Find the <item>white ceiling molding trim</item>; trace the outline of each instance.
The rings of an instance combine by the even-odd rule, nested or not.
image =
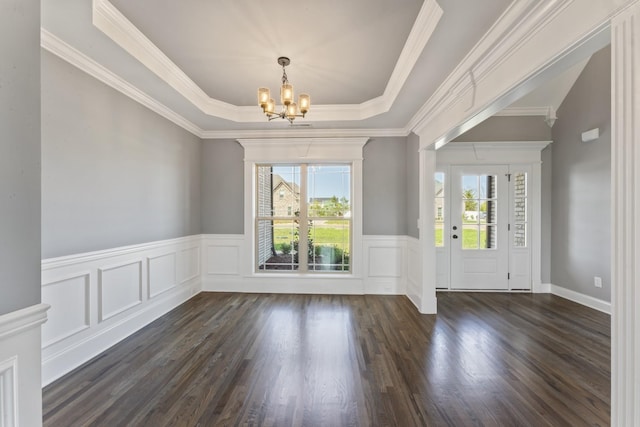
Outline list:
[[[402,137],[407,136],[410,132],[408,128],[400,129],[297,129],[293,128],[262,130],[205,131],[179,114],[137,88],[45,29],[41,27],[41,47],[101,82],[107,85],[198,137],[204,139],[268,138],[305,137]],[[263,120],[259,109],[251,107],[252,113],[258,112]],[[335,106],[341,108],[345,106]]]
[[[414,66],[432,35],[436,27],[442,16],[443,11],[435,0],[425,0],[407,39],[382,96],[367,101],[361,104],[363,111],[363,119],[371,117],[389,111],[406,81]]]
[[[542,107],[508,107],[493,115],[496,116],[547,116],[549,112],[549,109],[554,107],[548,106]]]
[[[235,106],[211,98],[198,86],[140,31],[117,9],[108,0],[93,0],[92,24],[99,29],[116,43],[183,96],[204,113],[229,120],[237,121],[237,112]]]
[[[203,134],[203,130],[196,125],[140,90],[109,70],[43,28],[41,28],[41,47],[55,55],[103,83],[109,86],[193,134],[199,137]]]
[[[491,149],[508,150],[534,150],[541,151],[554,141],[547,140],[549,141],[489,141],[467,142],[468,141],[453,142],[442,147],[437,150],[439,154],[444,151],[466,150],[473,149],[483,149],[487,150]]]
[[[188,100],[205,114],[236,122],[248,123],[264,121],[264,117],[255,106],[236,106],[210,97],[121,13],[107,0],[93,0],[93,24],[116,43]],[[360,104],[342,105],[313,105],[313,121],[340,121],[363,120],[389,111],[441,18],[443,11],[435,0],[425,0],[415,21],[384,91],[383,95]]]
[[[363,159],[363,148],[369,139],[368,137],[360,138],[296,138],[274,139],[236,139],[245,148],[245,161],[254,162],[267,162],[296,161],[301,159],[312,161],[359,160]]]
[[[543,29],[566,7],[574,0],[523,0],[513,2],[479,42],[475,46],[430,98],[418,111],[409,122],[408,127],[418,133],[427,126],[430,120],[445,111],[472,91],[493,70],[506,60],[535,34]],[[469,110],[478,106],[470,105]]]
[[[370,138],[375,137],[408,137],[409,131],[405,129],[305,129],[285,128],[287,129],[269,130],[253,130],[203,131],[201,138],[206,139],[253,139],[257,138],[264,139],[287,138],[341,138],[366,137]]]

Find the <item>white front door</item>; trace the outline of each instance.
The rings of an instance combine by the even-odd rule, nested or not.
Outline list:
[[[450,252],[450,285],[451,289],[486,290],[509,290],[509,183],[508,179],[509,167],[505,165],[485,165],[479,166],[451,166],[450,220],[449,224]]]

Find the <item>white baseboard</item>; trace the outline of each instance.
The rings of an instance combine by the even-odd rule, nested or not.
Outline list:
[[[543,292],[553,294],[591,308],[610,315],[611,313],[611,303],[606,301],[602,300],[580,293],[552,284],[543,284],[541,288],[548,288],[548,292]]]
[[[532,289],[532,293],[551,293],[551,287],[552,285],[548,283],[544,283],[536,284],[534,282]]]

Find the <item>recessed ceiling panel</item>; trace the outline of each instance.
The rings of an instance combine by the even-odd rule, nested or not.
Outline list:
[[[311,94],[313,104],[358,104],[382,95],[422,4],[422,0],[281,1],[259,2],[251,0],[220,0],[216,1],[190,0],[173,1],[169,0],[111,0],[112,4],[212,98],[240,106],[255,105],[257,87],[267,86],[277,94],[282,71],[276,61],[279,56],[289,56],[291,61],[287,74],[296,91]]]

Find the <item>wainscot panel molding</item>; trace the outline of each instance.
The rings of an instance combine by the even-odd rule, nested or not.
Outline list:
[[[364,276],[365,294],[406,294],[407,284],[407,238],[404,236],[382,236],[364,235],[363,240]]]
[[[46,304],[39,304],[6,314],[0,316],[0,426],[33,426],[42,425],[41,372],[41,326],[47,319],[47,311],[50,307]]]
[[[49,259],[42,261],[42,301],[50,305],[49,320],[42,328],[42,385],[46,385],[100,353],[185,301],[200,291],[202,238],[198,235]]]
[[[202,291],[227,292],[345,294],[406,294],[408,274],[407,249],[408,238],[404,236],[362,236],[362,253],[364,269],[362,276],[355,274],[291,274],[272,272],[246,274],[242,268],[241,257],[246,244],[245,235],[204,235],[202,256],[203,268]],[[419,268],[417,261],[413,261],[412,268]],[[413,273],[414,287],[419,284]],[[413,247],[413,255],[417,258],[417,248]],[[415,246],[417,239],[411,239]]]

